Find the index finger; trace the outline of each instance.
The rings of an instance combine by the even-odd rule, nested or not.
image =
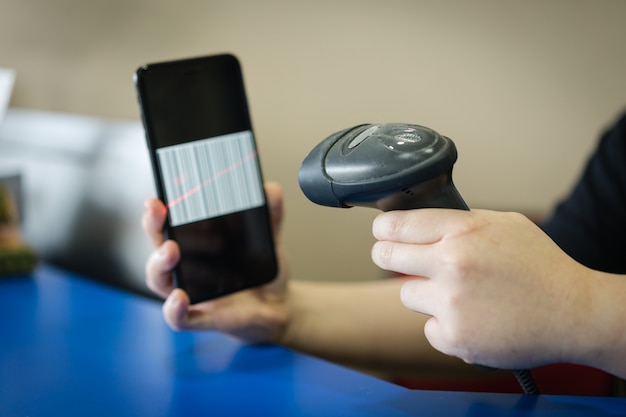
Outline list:
[[[404,210],[395,210],[382,213],[377,216],[374,221],[372,227],[373,236],[378,240],[418,244],[431,244],[439,241],[452,230],[458,229],[461,224],[461,220],[465,218],[470,212],[462,210],[452,209],[442,209],[422,208],[424,209]]]

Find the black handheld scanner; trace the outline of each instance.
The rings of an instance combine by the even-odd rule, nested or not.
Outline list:
[[[325,206],[346,208],[357,206],[377,208],[383,211],[422,208],[450,208],[470,210],[452,182],[452,169],[457,157],[456,147],[450,139],[427,127],[411,124],[391,123],[387,124],[364,124],[340,131],[328,137],[315,147],[304,160],[300,168],[298,178],[302,192],[313,202]]]

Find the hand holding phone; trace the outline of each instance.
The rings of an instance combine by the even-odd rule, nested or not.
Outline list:
[[[292,318],[288,289],[289,271],[285,265],[278,249],[279,272],[272,282],[210,301],[191,305],[187,293],[173,287],[172,270],[181,258],[178,243],[170,240],[164,242],[163,227],[166,221],[166,211],[162,201],[156,198],[146,200],[142,217],[142,227],[157,249],[148,259],[146,265],[146,284],[155,293],[166,299],[163,308],[164,319],[172,329],[181,331],[188,330],[218,331],[235,337],[247,343],[280,343]],[[267,198],[273,232],[278,246],[283,213],[283,191],[279,183],[268,182],[264,187]]]
[[[233,55],[216,55],[205,57],[143,65],[137,70],[134,77],[158,195],[167,208],[167,219],[164,231],[167,238],[175,240],[180,248],[181,258],[173,274],[176,286],[186,290],[193,304],[270,282],[277,274],[278,270],[270,221],[257,149],[249,114],[241,70],[238,60]]]

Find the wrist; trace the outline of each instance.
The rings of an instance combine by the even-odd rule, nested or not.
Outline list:
[[[287,291],[288,295],[285,302],[285,313],[284,320],[281,326],[280,331],[276,339],[277,344],[290,348],[299,349],[301,334],[305,325],[301,320],[307,317],[306,310],[307,292],[305,287],[309,284],[307,282],[299,281],[289,281]]]
[[[626,307],[623,301],[623,296],[626,292],[626,277],[583,268],[581,274],[576,277],[579,282],[577,286],[576,297],[572,299],[570,311],[572,313],[567,331],[570,337],[564,338],[562,362],[567,362],[594,367],[623,377],[626,376],[626,367],[623,363],[622,354],[626,346]]]

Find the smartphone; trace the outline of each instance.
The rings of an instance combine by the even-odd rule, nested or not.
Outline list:
[[[253,133],[240,63],[234,55],[223,54],[143,65],[137,69],[133,77],[137,94],[158,196],[167,207],[167,219],[164,231],[167,238],[178,242],[182,257],[173,272],[175,285],[185,290],[194,304],[267,283],[276,277],[278,270],[272,231],[255,137]]]

